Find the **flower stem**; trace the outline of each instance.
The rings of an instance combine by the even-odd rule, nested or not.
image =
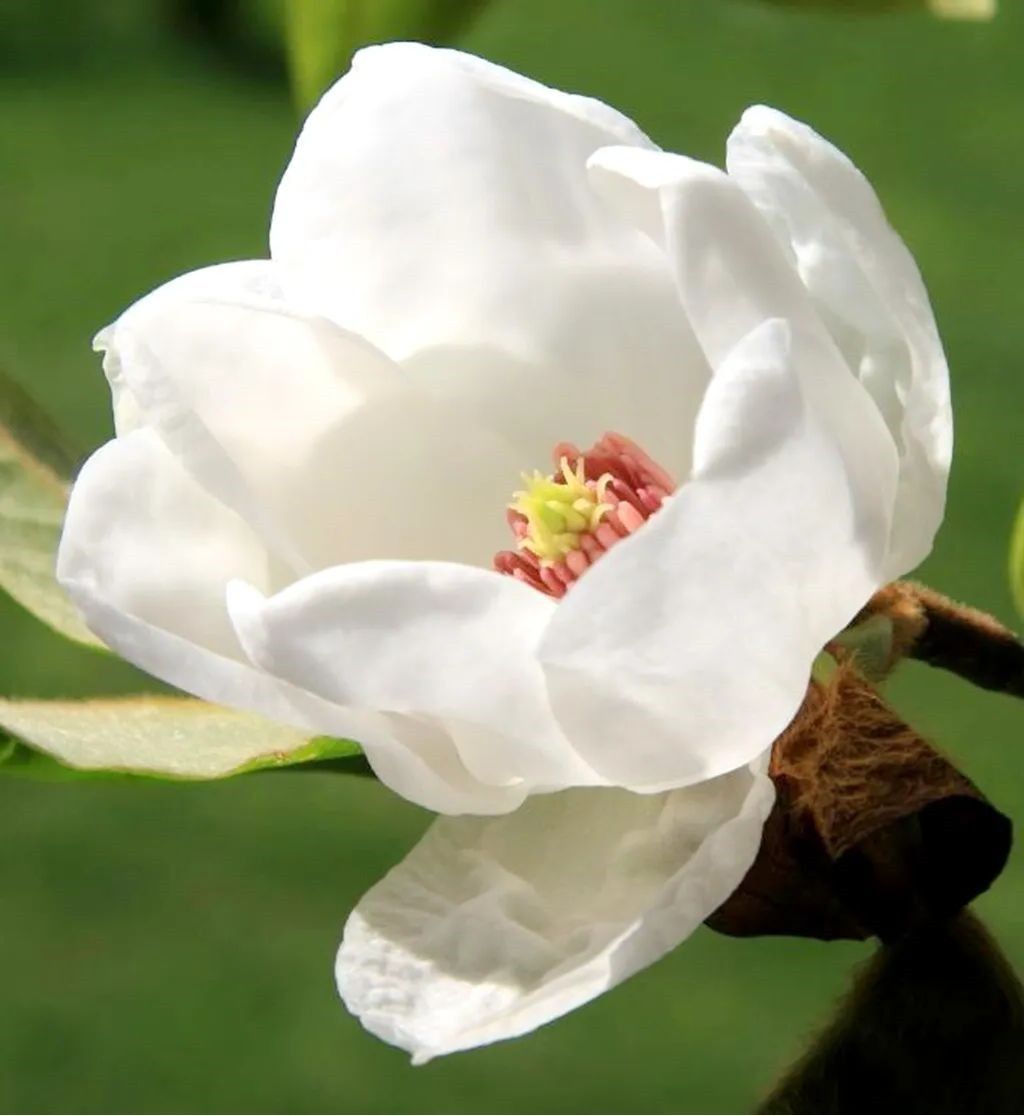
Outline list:
[[[926,586],[903,581],[892,583],[874,596],[861,615],[860,620],[879,615],[887,617],[893,624],[893,645],[896,658],[913,658],[954,673],[980,687],[1024,699],[1024,646],[1015,634],[992,616],[972,607],[958,603]]]
[[[954,918],[921,926],[897,942],[881,946],[862,971],[835,1018],[756,1111],[763,1113],[948,1112],[1024,1112],[1024,988],[993,938],[974,915],[965,910]]]

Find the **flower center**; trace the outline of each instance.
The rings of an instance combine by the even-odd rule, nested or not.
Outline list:
[[[673,479],[631,440],[619,434],[607,433],[586,453],[569,443],[561,443],[553,450],[556,472],[550,476],[537,472],[523,475],[524,489],[516,493],[508,511],[508,521],[516,540],[516,551],[500,551],[493,560],[496,569],[558,599],[613,544],[636,531],[677,487]]]
[[[530,551],[545,564],[553,564],[580,547],[580,535],[595,532],[606,512],[612,511],[612,505],[603,501],[611,475],[605,472],[595,483],[587,480],[584,459],[579,457],[571,467],[567,455],[561,455],[558,462],[560,473],[550,478],[537,471],[532,475],[522,474],[526,489],[516,493],[510,509],[524,518],[526,529],[519,541],[521,548]]]

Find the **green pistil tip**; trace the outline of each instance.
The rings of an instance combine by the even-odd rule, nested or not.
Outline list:
[[[612,505],[603,502],[611,474],[605,474],[593,486],[586,481],[583,460],[578,460],[573,470],[565,456],[560,459],[561,479],[548,477],[538,472],[523,475],[524,489],[516,493],[510,508],[524,516],[527,523],[527,535],[519,541],[519,546],[532,552],[545,564],[553,564],[580,547],[580,536],[595,530]]]

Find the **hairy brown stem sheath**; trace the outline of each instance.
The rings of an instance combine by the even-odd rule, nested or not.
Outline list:
[[[1012,825],[967,778],[888,707],[880,695],[850,663],[844,663],[826,683],[812,682],[800,711],[774,745],[769,771],[778,793],[756,860],[735,893],[706,922],[713,930],[733,936],[794,935],[824,939],[877,937],[893,941],[918,925],[951,916],[989,887],[1005,865],[1012,838]]]

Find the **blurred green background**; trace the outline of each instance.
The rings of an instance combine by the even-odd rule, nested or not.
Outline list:
[[[335,999],[330,967],[342,924],[357,897],[409,848],[428,818],[371,783],[298,772],[203,786],[0,783],[0,1110],[40,1112],[743,1112],[822,1020],[867,946],[776,940],[734,942],[703,932],[674,955],[599,1001],[525,1039],[412,1069],[403,1055],[366,1036]],[[661,144],[720,162],[726,133],[747,103],[764,100],[806,119],[845,148],[871,177],[925,271],[950,357],[957,419],[957,448],[948,519],[923,576],[937,587],[1013,621],[1004,573],[1008,528],[1021,491],[1022,372],[1024,9],[1013,4],[989,25],[947,24],[913,13],[862,18],[730,0],[492,0],[462,37],[461,45],[550,83],[596,95],[631,113]],[[296,128],[269,4],[234,4],[234,21],[201,20],[202,3],[6,1],[0,7],[0,359],[87,449],[109,436],[108,398],[89,338],[140,293],[179,272],[220,260],[264,254],[269,206]],[[1024,818],[1024,707],[913,665],[892,686],[894,701],[1017,820]],[[143,688],[146,681],[125,667],[61,642],[1,600],[0,693],[46,696]],[[1024,966],[1024,856],[1020,852],[980,908],[1018,967]]]

